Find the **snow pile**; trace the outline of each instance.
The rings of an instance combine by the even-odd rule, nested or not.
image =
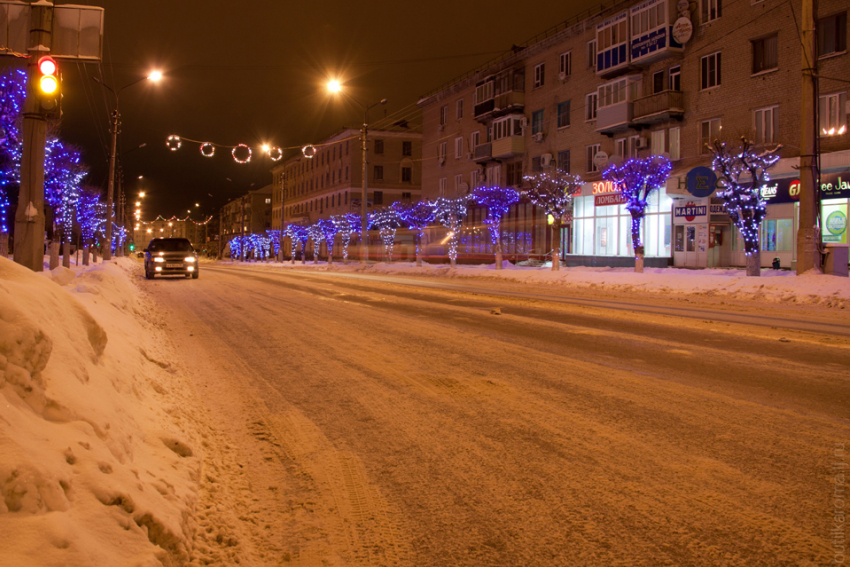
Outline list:
[[[128,260],[71,270],[60,267],[41,276],[0,257],[0,495],[0,555],[4,566],[174,565],[188,561],[200,463],[192,448],[192,426],[170,398],[168,388],[178,386],[145,318],[147,314],[125,270],[133,267]]]
[[[465,279],[481,279],[560,286],[566,288],[591,289],[621,294],[636,293],[697,295],[769,302],[786,302],[806,304],[818,304],[842,308],[850,306],[850,279],[840,277],[810,273],[797,276],[794,272],[764,269],[760,278],[747,277],[745,270],[725,269],[692,270],[677,268],[646,268],[644,274],[635,273],[633,268],[587,267],[562,268],[556,272],[551,271],[551,265],[540,267],[515,266],[506,261],[503,270],[495,270],[495,264],[462,266],[453,269],[447,264],[425,265],[420,268],[408,262],[370,264],[364,268],[357,261],[345,266],[338,261],[329,266],[326,262],[301,264],[253,263],[248,265],[283,268],[310,269],[392,275]]]

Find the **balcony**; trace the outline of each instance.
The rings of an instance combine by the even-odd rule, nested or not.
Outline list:
[[[647,124],[669,120],[673,118],[681,119],[684,114],[684,108],[683,104],[684,98],[683,92],[670,90],[666,90],[646,97],[641,98],[634,101],[633,116],[633,122],[640,124]]]
[[[495,107],[495,99],[491,98],[480,103],[474,105],[474,118],[479,121],[484,121],[489,118],[490,118],[492,114]]]
[[[524,92],[518,91],[510,91],[496,96],[493,111],[493,116],[495,117],[503,115],[513,111],[522,111],[524,108]]]
[[[631,126],[633,119],[633,103],[627,100],[598,109],[597,113],[596,132],[609,135],[619,131],[627,129]]]
[[[492,142],[492,157],[495,159],[502,159],[525,154],[525,137],[516,135],[518,136],[509,136]]]
[[[488,142],[489,143],[478,144],[474,149],[473,156],[473,160],[477,162],[488,161],[492,159],[492,143]]]

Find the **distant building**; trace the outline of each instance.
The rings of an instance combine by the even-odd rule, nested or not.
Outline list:
[[[262,188],[252,191],[225,204],[220,211],[220,240],[223,245],[234,236],[244,234],[256,234],[263,233],[272,228],[272,185],[268,185]]]

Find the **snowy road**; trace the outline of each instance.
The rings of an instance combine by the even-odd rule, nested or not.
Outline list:
[[[341,277],[321,273],[204,266],[200,280],[159,280],[140,283],[158,306],[216,426],[204,467],[198,548],[211,560],[259,565],[536,565],[825,565],[832,561],[834,449],[850,439],[850,344],[847,317],[751,306],[752,324],[732,321],[733,309],[701,306],[719,313],[685,318],[665,311],[671,302],[658,299],[656,313],[592,302],[592,295],[570,302],[515,296],[518,286],[480,284],[505,292],[498,296],[406,284],[402,280]],[[526,288],[521,293],[542,296],[541,289]]]

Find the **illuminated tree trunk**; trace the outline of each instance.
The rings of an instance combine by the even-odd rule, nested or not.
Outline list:
[[[422,230],[418,230],[416,234],[415,241],[416,251],[415,249],[416,257],[416,267],[422,267],[422,242],[423,234]]]
[[[760,277],[760,272],[761,268],[760,263],[760,252],[761,251],[757,250],[752,253],[746,256],[747,264],[747,276]]]
[[[343,234],[342,238],[343,248],[343,262],[346,266],[348,262],[348,249],[350,241],[350,233],[346,234]]]
[[[643,243],[641,241],[640,231],[642,218],[642,214],[634,211],[632,213],[632,225],[631,229],[632,239],[635,257],[635,273],[644,273],[644,259],[645,251]]]
[[[59,266],[59,242],[51,241],[49,245],[49,269],[52,270]]]
[[[86,240],[83,244],[82,249],[82,259],[83,265],[88,266],[89,264],[90,247],[91,245],[90,241]]]
[[[71,256],[70,251],[70,242],[65,239],[63,234],[62,251],[63,258],[62,261],[62,265],[67,268],[70,268],[70,260]]]
[[[555,217],[552,226],[553,235],[552,236],[553,241],[552,256],[552,271],[559,271],[560,267],[560,244],[561,222],[559,217]]]
[[[328,265],[332,265],[333,261],[333,241],[329,241],[331,242],[326,241],[326,247],[328,259]]]
[[[0,235],[0,257],[7,258],[9,254],[9,236],[7,232],[2,232]]]

